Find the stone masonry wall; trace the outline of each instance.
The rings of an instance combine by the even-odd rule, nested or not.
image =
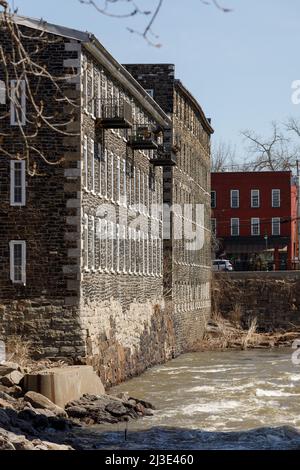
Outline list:
[[[237,276],[240,273],[235,273],[234,277],[226,274],[219,274],[214,277],[212,295],[214,307],[214,311],[219,313],[226,318],[240,318],[244,327],[248,327],[253,319],[257,317],[258,323],[258,328],[263,331],[270,331],[282,328],[285,329],[293,329],[294,326],[300,327],[300,277],[299,273],[286,276],[285,273],[279,273],[275,276],[269,276],[270,273],[250,274]]]
[[[46,127],[42,127],[34,140],[34,144],[52,163],[61,160],[59,164],[51,165],[45,164],[33,151],[26,168],[26,204],[21,207],[10,206],[10,157],[1,154],[0,163],[0,338],[6,340],[14,334],[32,342],[36,356],[84,356],[85,349],[79,324],[78,310],[74,301],[74,289],[78,289],[79,268],[76,259],[72,258],[72,254],[80,245],[80,232],[76,226],[77,207],[75,203],[80,187],[74,176],[78,175],[80,155],[78,151],[80,144],[80,130],[79,113],[71,106],[61,101],[55,101],[56,90],[49,80],[33,77],[31,85],[35,93],[44,103],[46,116],[57,115],[69,123],[63,130],[75,134],[71,137],[56,132]],[[49,35],[49,45],[45,40],[45,34],[35,59],[57,78],[74,73],[75,77],[60,82],[66,96],[75,100],[81,98],[77,75],[79,43],[71,39]],[[26,242],[26,284],[14,284],[10,279],[10,267],[9,244],[10,240],[21,240]],[[10,104],[8,98],[5,105],[1,105],[1,113],[7,110],[7,118],[0,121],[1,132],[8,134],[1,143],[5,150],[11,153],[13,158],[18,155],[23,156],[24,143],[20,136],[19,128],[10,125]],[[22,27],[25,36],[23,44],[31,52],[36,50],[38,41],[35,30]],[[1,30],[0,37],[1,46],[9,53],[10,47],[7,35]],[[29,120],[33,111],[27,99],[26,114]],[[32,132],[30,121],[23,128],[28,135]],[[5,70],[0,65],[0,80],[5,80]],[[35,163],[36,175],[30,175]],[[72,123],[70,118],[72,112]]]
[[[164,240],[164,288],[165,296],[172,301],[173,309],[173,318],[176,336],[176,354],[193,349],[193,345],[198,343],[202,338],[206,321],[210,315],[211,250],[210,245],[210,148],[210,136],[203,119],[190,96],[175,78],[175,66],[171,64],[130,64],[125,67],[145,89],[153,90],[154,98],[163,109],[172,116],[173,128],[173,144],[177,149],[177,165],[173,167],[164,166],[164,202],[171,205],[176,204],[181,206],[183,216],[184,204],[204,204],[204,244],[201,249],[193,250],[186,250],[184,238],[175,240],[174,229],[183,226],[183,219],[180,214],[173,215],[173,229],[170,240]]]

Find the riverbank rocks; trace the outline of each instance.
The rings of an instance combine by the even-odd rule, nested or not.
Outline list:
[[[56,416],[62,417],[66,417],[67,415],[65,411],[60,407],[56,405],[46,397],[38,393],[33,391],[30,391],[25,394],[24,399],[25,402],[29,402],[33,407],[34,408],[46,410],[51,412]]]
[[[133,399],[128,396],[125,400],[111,395],[95,396],[97,395],[84,395],[80,400],[72,401],[67,404],[65,409],[69,417],[85,424],[99,424],[124,422],[144,416],[151,416],[154,407],[149,403],[143,402],[137,399]],[[144,406],[145,403],[147,407]]]
[[[9,387],[18,386],[24,377],[24,375],[19,371],[18,370],[14,370],[8,374],[1,377],[0,382],[3,385],[7,387]]]
[[[0,428],[0,451],[5,450],[13,451],[16,450],[59,450],[63,451],[68,450],[74,450],[71,446],[60,444],[53,443],[36,439],[32,440],[28,440],[24,435],[18,435],[14,433],[7,431],[4,429]]]
[[[63,366],[60,373],[57,367],[51,367],[40,374],[39,363],[33,365],[33,371],[38,369],[38,373],[31,373],[14,363],[0,364],[0,450],[70,450],[74,448],[81,448],[80,439],[76,437],[76,431],[85,426],[96,424],[124,422],[141,417],[152,415],[152,404],[132,398],[127,394],[123,394],[118,397],[110,395],[106,395],[101,381],[90,366],[83,367]],[[26,388],[32,384],[38,386],[40,377],[44,377],[40,385],[60,401],[64,401],[69,396],[78,396],[78,399],[69,400],[65,408],[55,403],[48,397],[38,391]],[[81,394],[81,390],[92,388],[100,393]]]

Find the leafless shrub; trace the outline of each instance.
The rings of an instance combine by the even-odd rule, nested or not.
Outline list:
[[[30,340],[25,340],[20,336],[15,335],[8,338],[6,342],[6,346],[7,360],[18,363],[22,366],[27,366],[31,362],[32,344]]]

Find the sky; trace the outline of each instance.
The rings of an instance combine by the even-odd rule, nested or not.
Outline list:
[[[199,101],[207,116],[211,118],[215,130],[214,141],[225,141],[236,147],[238,160],[242,161],[245,156],[245,143],[241,135],[242,130],[251,129],[264,136],[270,134],[270,123],[275,120],[282,122],[289,116],[299,117],[300,105],[292,104],[292,82],[300,79],[300,0],[219,0],[219,3],[233,10],[229,13],[224,13],[212,6],[205,5],[202,0],[166,0],[154,26],[154,31],[160,37],[154,40],[162,44],[160,48],[150,46],[139,36],[128,32],[127,27],[142,30],[147,18],[143,16],[126,19],[109,18],[98,13],[93,7],[81,4],[78,0],[11,0],[20,14],[44,19],[51,22],[94,33],[114,57],[121,63],[173,63],[176,67],[176,75]],[[150,9],[157,4],[157,0],[135,0],[142,8]],[[103,4],[103,0],[95,0],[99,5]],[[127,2],[122,2],[122,12]]]

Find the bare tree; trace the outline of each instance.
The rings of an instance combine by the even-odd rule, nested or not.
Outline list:
[[[257,134],[253,131],[247,130],[242,132],[242,134],[249,145],[248,144],[248,149],[250,157],[249,164],[253,172],[254,171],[258,171],[269,170],[274,171],[285,170],[289,170],[293,168],[299,152],[298,148],[294,146],[292,141],[284,134],[277,122],[271,122],[272,133],[269,137],[265,138]]]
[[[211,169],[212,172],[222,172],[232,168],[237,165],[236,160],[236,155],[235,148],[233,148],[231,144],[221,140],[216,143],[215,142],[212,146]]]
[[[39,31],[29,32],[18,26],[16,19],[17,8],[12,11],[8,0],[0,0],[0,32],[5,38],[5,44],[0,44],[0,106],[0,124],[0,156],[26,160],[28,173],[33,175],[38,173],[38,160],[53,165],[59,164],[62,160],[61,156],[57,155],[53,159],[53,154],[49,155],[46,146],[42,149],[37,137],[47,129],[53,133],[62,136],[75,136],[79,134],[74,131],[76,126],[72,125],[75,121],[81,105],[69,93],[69,86],[70,80],[76,77],[77,71],[69,69],[67,76],[54,76],[49,70],[46,63],[42,61],[43,51],[56,42],[59,43],[62,39],[49,34],[41,28]],[[128,27],[129,32],[138,34],[153,46],[160,46],[156,41],[157,37],[153,30],[153,26],[166,0],[156,0],[152,10],[146,10],[140,7],[137,0],[76,0],[85,5],[89,5],[95,9],[101,14],[117,18],[128,18],[136,16],[144,16],[148,18],[145,28],[140,32]],[[52,94],[57,105],[55,111],[50,109],[47,100],[42,98],[44,89],[52,89]],[[13,105],[16,122],[13,129],[5,127],[5,121],[9,116]],[[216,0],[199,0],[206,5],[212,5],[224,12],[231,11],[223,6]],[[22,98],[26,95],[26,116],[22,106]],[[117,7],[121,8],[118,13]]]
[[[39,135],[46,129],[54,135],[73,136],[78,135],[68,131],[69,125],[74,123],[76,112],[79,108],[79,103],[68,97],[68,86],[70,78],[74,77],[75,72],[71,70],[66,76],[55,76],[49,72],[46,64],[42,62],[42,52],[52,45],[61,42],[61,38],[54,38],[43,30],[30,33],[20,28],[15,20],[14,14],[10,9],[8,2],[4,0],[0,0],[0,32],[7,40],[5,45],[0,45],[1,104],[7,106],[1,106],[0,120],[3,124],[11,114],[11,109],[14,108],[14,126],[8,128],[1,124],[0,133],[0,155],[27,161],[27,172],[33,175],[39,171],[37,163],[39,159],[50,165],[61,163],[61,157],[53,158],[53,153],[49,156],[46,149],[37,144]],[[44,90],[51,90],[56,106],[55,111],[49,108],[48,103],[42,98]],[[24,105],[22,97],[26,97],[26,114],[24,110]],[[65,106],[70,106],[67,114],[63,112]]]
[[[146,10],[139,5],[138,0],[126,0],[126,7],[123,13],[118,12],[115,8],[124,3],[124,0],[79,0],[80,3],[94,7],[98,12],[106,16],[123,19],[126,18],[131,18],[137,16],[144,16],[148,18],[145,27],[141,30],[137,30],[128,26],[127,29],[130,33],[137,34],[147,41],[148,44],[157,47],[161,47],[161,45],[158,41],[159,36],[154,32],[153,27],[166,0],[156,0],[156,4],[154,8]],[[231,12],[232,9],[225,7],[217,0],[199,0],[204,5],[209,6],[211,5],[225,13]]]

